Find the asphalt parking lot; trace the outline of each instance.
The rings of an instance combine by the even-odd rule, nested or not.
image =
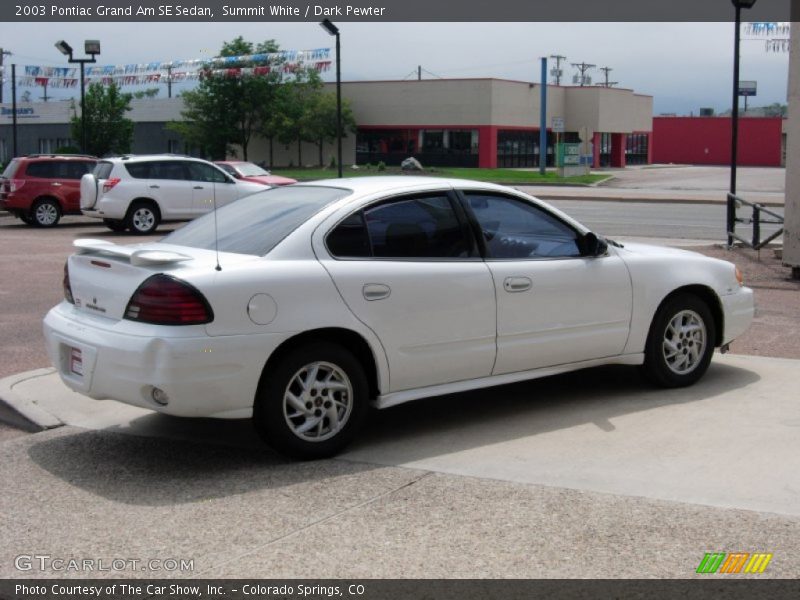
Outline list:
[[[33,435],[0,427],[0,477],[11,484],[0,497],[0,577],[167,577],[567,578],[692,577],[705,552],[769,552],[775,555],[763,578],[800,577],[800,412],[796,360],[749,356],[717,355],[707,376],[692,389],[664,391],[650,389],[633,368],[615,367],[411,403],[372,415],[365,435],[339,459],[292,464],[262,447],[247,422],[174,419],[106,401],[91,401],[68,391],[48,369],[16,376],[45,365],[39,323],[44,312],[61,299],[60,271],[73,239],[86,236],[131,240],[71,217],[58,230],[36,232],[0,217],[4,311],[0,316],[4,361],[0,365],[0,392],[49,415],[59,426]],[[14,566],[17,555],[35,553],[82,558],[192,559],[193,569],[178,572],[58,573],[51,570],[22,572]]]

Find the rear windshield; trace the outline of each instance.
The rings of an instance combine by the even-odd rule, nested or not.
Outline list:
[[[93,172],[94,176],[98,179],[108,179],[110,174],[114,163],[103,161],[97,163],[95,167]]]
[[[327,205],[350,194],[350,190],[326,187],[304,186],[294,186],[271,189],[240,199],[217,210],[216,237],[219,251],[262,256],[268,253],[283,239],[309,218]],[[189,223],[184,227],[165,237],[162,241],[166,243],[211,250],[215,248],[215,220],[212,212]]]
[[[12,178],[16,170],[19,163],[19,159],[13,159],[7,166],[3,172],[2,175],[3,178]]]

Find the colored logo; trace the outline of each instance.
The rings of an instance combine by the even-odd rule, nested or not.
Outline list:
[[[773,556],[773,553],[745,553],[743,552],[731,553],[717,552],[719,553],[706,553],[695,572],[703,574],[720,573],[725,574],[754,573],[763,573],[766,569]]]

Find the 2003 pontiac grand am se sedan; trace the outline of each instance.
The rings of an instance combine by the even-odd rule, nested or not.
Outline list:
[[[683,251],[607,241],[546,204],[510,188],[468,181],[410,177],[376,177],[322,181],[277,188],[246,197],[192,222],[157,243],[123,246],[100,240],[79,240],[64,269],[64,300],[47,314],[44,325],[49,355],[67,386],[94,398],[109,398],[173,415],[191,417],[252,418],[260,434],[280,452],[303,458],[327,457],[341,450],[355,435],[371,402],[380,409],[415,399],[512,382],[603,364],[641,365],[654,384],[669,387],[691,385],[705,373],[715,347],[724,348],[751,324],[754,298],[734,264]]]

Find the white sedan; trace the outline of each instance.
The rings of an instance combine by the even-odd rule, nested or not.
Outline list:
[[[470,181],[413,177],[376,177],[324,181],[268,190],[240,200],[192,222],[156,243],[123,246],[100,240],[78,240],[64,270],[64,300],[47,314],[43,324],[50,358],[68,387],[97,399],[109,398],[168,414],[189,417],[250,418],[267,442],[283,453],[306,459],[333,455],[353,439],[370,404],[382,408],[421,398],[508,383],[605,364],[641,365],[654,384],[670,387],[691,385],[705,373],[716,346],[724,349],[750,325],[754,298],[735,265],[689,252],[605,240],[549,205],[510,188]]]

